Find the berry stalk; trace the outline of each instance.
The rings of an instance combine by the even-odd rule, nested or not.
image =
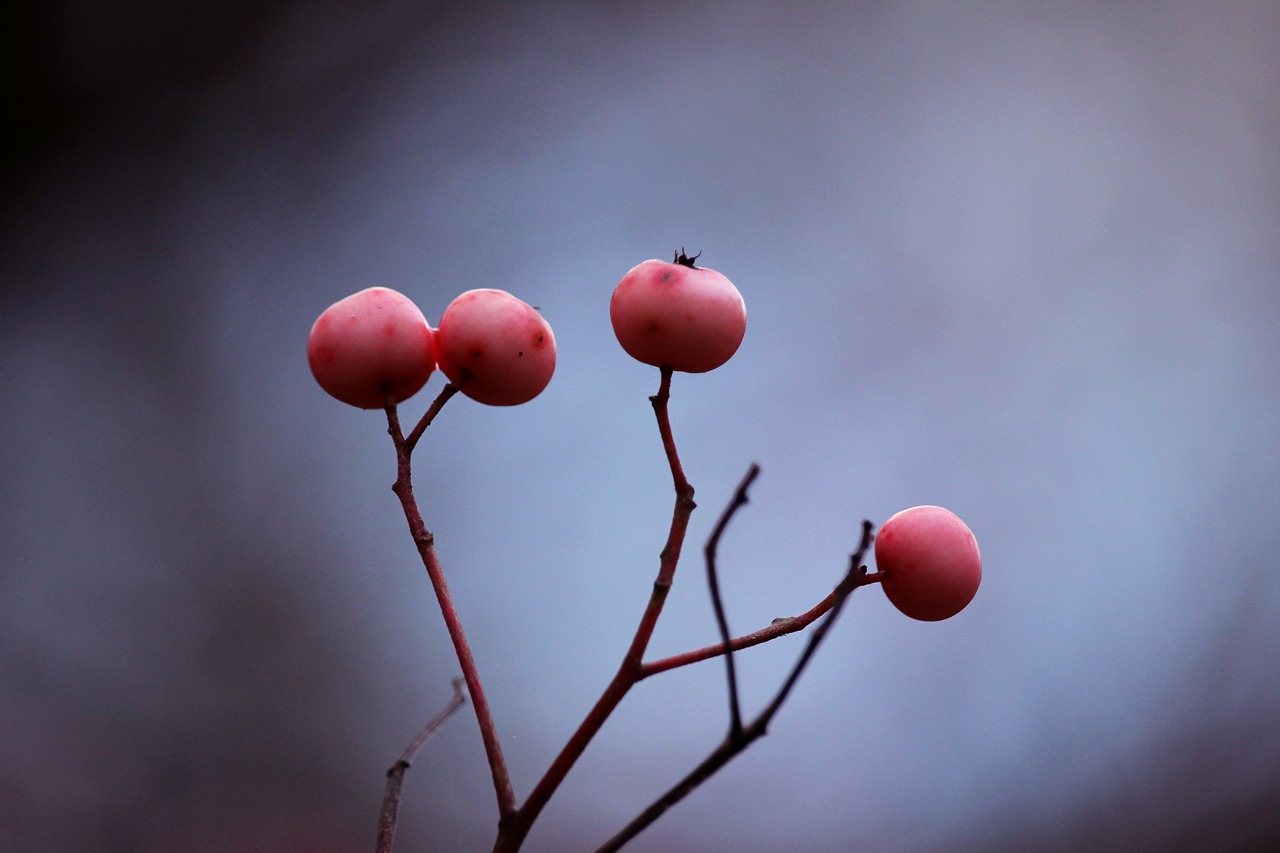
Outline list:
[[[651,594],[632,641],[616,674],[519,810],[501,821],[493,853],[512,853],[520,848],[533,823],[586,748],[628,692],[643,676],[642,660],[671,587],[692,512],[696,505],[693,499],[694,490],[686,478],[675,444],[668,412],[672,368],[663,367],[658,393],[650,398],[671,473],[676,496],[668,537],[660,556],[660,566]]]
[[[434,536],[426,527],[416,502],[412,486],[411,459],[413,447],[403,436],[395,403],[389,397],[385,406],[388,422],[388,430],[395,446],[397,458],[397,479],[391,488],[400,501],[413,539],[433,587],[474,707],[491,772],[501,819],[516,811],[516,800],[496,729],[474,659],[450,594],[434,548]],[[411,435],[416,440],[442,406],[458,389],[448,384]]]

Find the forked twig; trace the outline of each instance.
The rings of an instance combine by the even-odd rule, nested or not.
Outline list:
[[[833,592],[834,598],[828,614],[810,636],[808,642],[785,681],[772,700],[756,718],[736,732],[732,731],[716,749],[684,778],[660,797],[617,834],[598,849],[597,853],[607,853],[618,850],[740,753],[756,740],[766,734],[768,725],[794,687],[803,671],[839,615],[845,601],[855,588],[880,579],[874,575],[869,575],[862,561],[872,541],[872,523],[864,520],[858,549],[851,555],[849,570]]]
[[[719,589],[715,562],[718,542],[737,510],[747,503],[747,492],[760,470],[753,464],[716,525],[705,549],[709,584],[721,639],[718,644],[644,664],[643,658],[672,584],[694,504],[694,490],[685,476],[672,433],[668,411],[672,369],[662,368],[659,392],[651,398],[676,495],[671,524],[649,600],[618,671],[522,805],[517,805],[497,732],[474,661],[435,552],[433,534],[426,528],[413,493],[410,461],[415,446],[446,402],[458,391],[458,385],[448,383],[407,437],[402,431],[396,405],[389,396],[385,406],[389,432],[397,451],[397,479],[392,489],[399,498],[414,541],[433,586],[474,707],[493,778],[499,809],[499,831],[493,850],[497,853],[518,851],[537,817],[608,717],[636,683],[650,675],[720,655],[725,655],[730,705],[729,736],[699,766],[600,849],[616,850],[761,736],[798,679],[849,594],[858,586],[879,580],[879,575],[868,575],[861,561],[870,542],[870,522],[864,522],[863,538],[846,577],[827,598],[801,616],[780,620],[751,634],[731,639]],[[826,614],[774,700],[747,726],[742,723],[732,652],[805,628]],[[387,792],[380,817],[377,853],[390,853],[403,777],[414,754],[447,717],[464,702],[461,686],[455,681],[455,699],[424,728],[388,772]]]

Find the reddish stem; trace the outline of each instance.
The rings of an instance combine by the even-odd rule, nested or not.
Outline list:
[[[683,779],[659,798],[599,849],[596,853],[612,853],[649,826],[671,807],[699,786],[757,739],[765,735],[771,721],[787,698],[836,619],[849,595],[858,587],[866,584],[869,577],[861,561],[872,541],[872,524],[864,520],[859,547],[850,558],[850,567],[843,580],[836,586],[827,616],[809,636],[809,640],[785,681],[766,708],[749,724],[732,730],[723,742],[701,763]]]
[[[754,632],[734,638],[729,642],[729,649],[736,652],[805,629],[831,609],[837,597],[837,592],[833,591],[814,607],[798,616],[777,618],[768,625]],[[720,656],[726,654],[726,645],[723,642],[645,663],[641,667],[640,680],[660,673]],[[880,582],[884,573],[876,572],[862,576],[860,586]]]
[[[490,766],[501,820],[516,811],[516,801],[494,722],[479,676],[475,662],[450,594],[434,548],[434,536],[426,527],[414,497],[411,472],[411,458],[413,445],[403,436],[395,403],[388,400],[385,409],[388,421],[388,431],[394,441],[397,457],[397,477],[392,489],[400,500],[411,534],[433,587],[474,707],[482,738]],[[447,385],[410,436],[415,443],[443,405],[458,390],[452,385]]]
[[[678,456],[669,420],[668,408],[672,369],[663,367],[658,393],[650,398],[671,473],[676,494],[672,520],[666,542],[660,556],[660,564],[650,597],[631,643],[616,674],[518,811],[503,817],[493,853],[513,853],[520,848],[533,823],[583,752],[630,689],[642,677],[642,660],[671,586],[692,511],[696,506],[693,499],[694,490],[686,478]]]

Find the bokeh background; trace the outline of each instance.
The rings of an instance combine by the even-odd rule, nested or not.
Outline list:
[[[949,505],[975,529],[986,561],[983,589],[961,617],[934,625],[901,618],[876,588],[860,591],[768,735],[634,843],[635,851],[1270,850],[1280,844],[1280,533],[1280,6],[1273,3],[576,3],[78,2],[12,4],[4,31],[6,131],[0,242],[0,848],[17,852],[371,850],[385,769],[450,692],[457,665],[390,488],[394,464],[382,417],[329,400],[308,376],[303,343],[314,316],[339,297],[374,284],[405,291],[434,322],[452,297],[469,287],[503,287],[541,308],[559,337],[559,371],[541,398],[515,410],[451,401],[417,455],[418,490],[481,667],[520,797],[524,796],[614,671],[648,594],[670,513],[672,493],[648,402],[658,375],[623,355],[606,320],[609,292],[628,267],[684,246],[736,282],[749,305],[748,337],[727,367],[674,383],[673,426],[699,500],[686,561],[651,649],[663,656],[715,639],[697,548],[750,461],[765,471],[721,550],[730,624],[741,633],[810,607],[840,578],[860,523],[920,502]],[[639,684],[591,747],[528,839],[529,851],[593,849],[713,748],[727,724],[721,666],[707,663]],[[397,850],[488,850],[497,814],[471,708],[450,720],[408,774]],[[804,640],[795,636],[739,656],[747,710],[770,697]],[[443,381],[402,407],[414,419]]]

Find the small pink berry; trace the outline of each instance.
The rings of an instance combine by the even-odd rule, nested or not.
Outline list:
[[[922,621],[939,621],[955,615],[965,608],[975,595],[981,580],[981,559],[975,536],[959,517],[943,507],[925,505],[902,510],[890,517],[882,526],[876,537],[874,550],[877,567],[884,575],[881,585],[890,602],[905,615]]]
[[[323,390],[342,402],[364,409],[383,408],[387,390],[397,404],[413,395],[425,384],[435,366],[433,334],[425,318],[413,302],[399,292],[383,287],[372,287],[343,298],[322,312],[313,325],[307,341],[307,358],[314,377]]]
[[[643,363],[685,372],[698,373],[709,371],[725,363],[737,350],[745,334],[746,312],[744,301],[736,288],[724,275],[705,267],[698,267],[681,251],[672,263],[652,259],[642,262],[626,273],[613,292],[610,304],[610,316],[617,339],[626,352]]]
[[[550,382],[556,364],[556,342],[550,326],[537,310],[505,291],[494,289],[475,289],[461,294],[445,309],[436,332],[437,355],[440,368],[453,383],[459,385],[462,393],[481,403],[498,406],[518,405],[536,397]]]

